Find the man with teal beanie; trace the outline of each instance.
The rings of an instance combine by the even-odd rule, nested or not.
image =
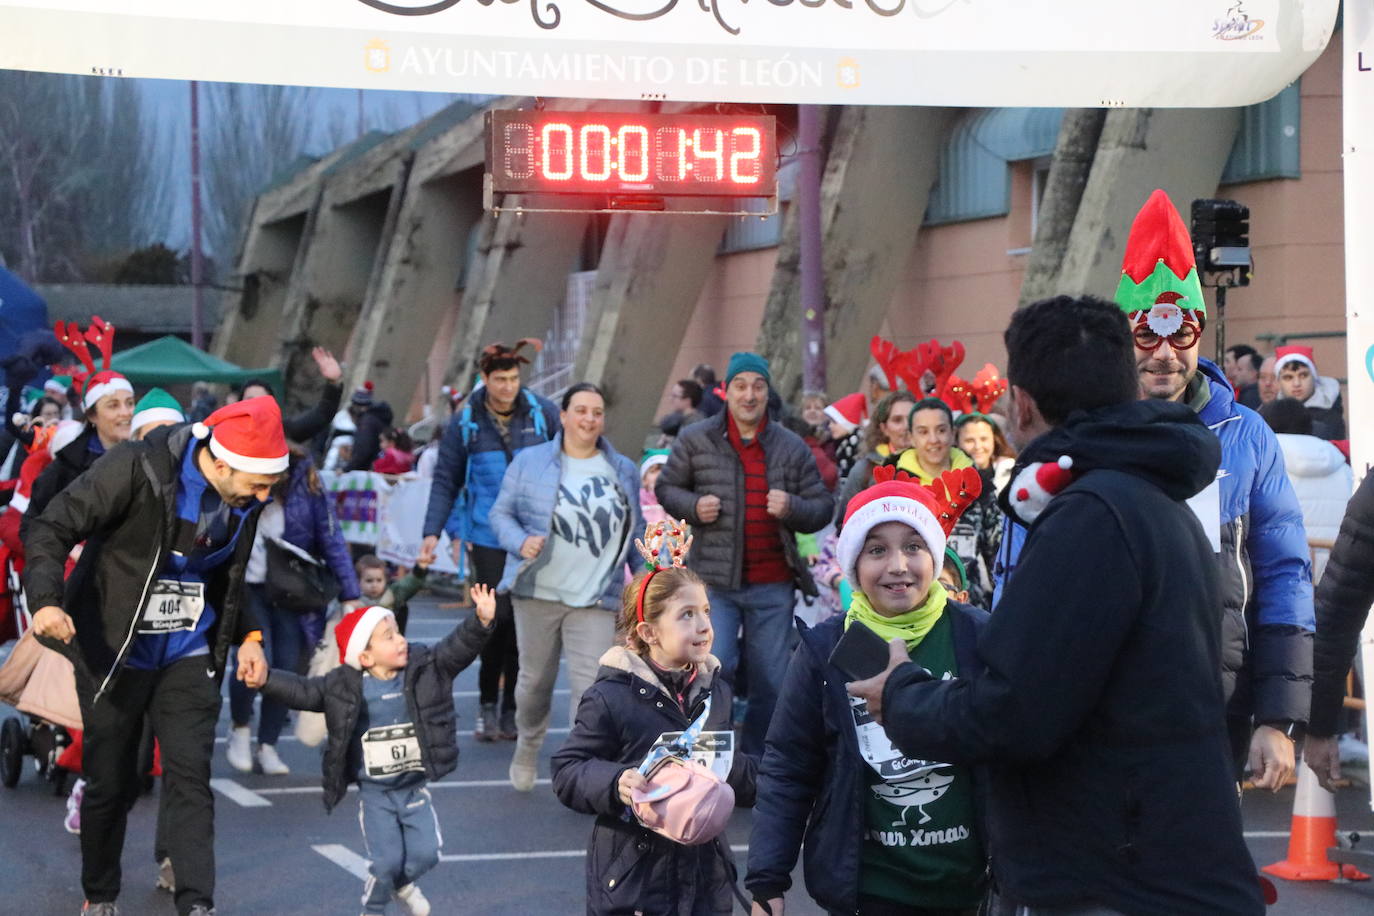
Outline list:
[[[707,585],[716,637],[713,651],[721,663],[723,676],[733,681],[741,650],[748,654],[748,704],[741,744],[742,752],[761,757],[764,739],[795,636],[791,625],[795,588],[813,596],[817,593],[806,564],[798,553],[795,534],[816,532],[827,524],[834,501],[822,482],[812,451],[799,436],[767,418],[771,371],[767,359],[753,352],[736,352],[730,359],[725,378],[727,410],[681,431],[654,488],[660,504],[673,519],[685,519],[693,526],[694,544],[688,563]]]

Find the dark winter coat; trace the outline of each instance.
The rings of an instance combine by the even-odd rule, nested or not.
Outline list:
[[[69,656],[93,678],[97,700],[124,662],[151,585],[173,547],[178,528],[176,498],[185,450],[196,447],[189,423],[155,429],[144,439],[119,444],[55,496],[40,516],[30,509],[24,586],[30,607],[61,606],[73,619],[76,631],[75,648],[49,640],[45,644]],[[216,620],[207,635],[215,677],[222,673],[230,646],[237,646],[250,631],[262,628],[243,599],[244,572],[254,539],[258,515],[257,506],[243,519],[232,557],[206,577],[205,601],[216,610]],[[65,562],[72,546],[87,542],[72,575],[64,581]]]
[[[454,771],[458,762],[457,719],[452,693],[452,680],[478,657],[492,629],[481,624],[474,614],[433,647],[410,643],[404,688],[407,708],[414,726],[426,778],[432,782]],[[361,757],[360,742],[353,737],[363,704],[363,672],[345,664],[322,676],[306,677],[274,667],[261,693],[290,708],[324,713],[328,737],[322,759],[323,802],[329,811],[345,796],[349,784],[355,782]]]
[[[343,387],[339,384],[326,381],[322,387],[320,399],[315,405],[293,416],[283,418],[283,428],[286,438],[291,441],[304,444],[309,443],[322,433],[328,430],[339,409]]]
[[[741,589],[744,551],[744,468],[728,436],[728,410],[684,430],[675,441],[654,491],[660,504],[673,519],[685,519],[692,525],[694,541],[688,564],[711,587],[728,590]],[[794,533],[814,533],[830,522],[834,499],[824,486],[811,451],[800,437],[777,422],[768,422],[762,427],[758,435],[767,461],[767,486],[791,494],[786,518],[778,520],[777,531],[796,585],[809,597],[818,594],[806,563],[800,558]],[[697,500],[708,494],[720,497],[720,514],[714,523],[704,524],[697,514]]]
[[[486,388],[473,393],[466,404],[452,417],[444,431],[434,471],[423,534],[429,536],[447,532],[451,538],[493,548],[500,548],[500,542],[487,519],[500,490],[505,472],[514,455],[527,447],[551,440],[560,428],[558,408],[550,401],[523,387],[518,395],[509,424],[510,442],[506,442],[486,409]]]
[[[848,677],[827,662],[844,631],[844,617],[840,614],[809,629],[798,620],[801,640],[790,662],[768,732],[766,748],[759,772],[758,789],[745,885],[755,899],[765,900],[781,896],[789,889],[798,854],[805,849],[804,870],[807,892],[831,912],[858,913],[859,905],[866,763],[860,753],[851,707],[845,685]],[[951,617],[954,648],[961,679],[979,677],[982,666],[976,655],[976,640],[989,616],[981,609],[951,601],[946,606]],[[981,823],[984,791],[977,774],[975,793]]]
[[[393,420],[393,410],[387,402],[379,402],[365,409],[356,421],[356,428],[351,456],[346,471],[371,470],[374,462],[381,453],[380,436],[391,427]]]
[[[1199,359],[1199,377],[1210,389],[1198,416],[1219,438],[1223,455],[1220,473],[1221,551],[1217,558],[1221,574],[1222,676],[1231,715],[1252,716],[1258,722],[1305,721],[1310,702],[1313,628],[1310,557],[1300,506],[1287,475],[1277,439],[1257,413],[1234,403],[1229,384],[1214,363]],[[1058,433],[1059,453],[1072,457],[1076,468],[1100,467],[1098,452],[1109,449],[1118,432],[1109,428],[1082,424]],[[1000,595],[1017,564],[1026,532],[1013,516],[1007,522],[995,567]],[[1099,431],[1107,437],[1108,442],[1098,442]],[[1017,472],[1028,462],[1019,460]]]
[[[1219,571],[1202,526],[1183,501],[1212,483],[1222,457],[1219,441],[1184,404],[1145,400],[1078,414],[1030,444],[1020,461],[1054,461],[1079,434],[1098,444],[1094,459],[1030,526],[1021,559],[977,645],[986,672],[976,681],[935,681],[913,663],[895,669],[882,695],[887,734],[906,755],[989,766],[990,851],[995,881],[1002,893],[1018,904],[1051,907],[1092,903],[1126,913],[1264,913],[1254,864],[1245,845],[1226,733],[1220,666]]]
[[[309,472],[315,462],[308,456],[293,458],[282,508],[284,523],[283,539],[313,556],[323,558],[340,585],[340,600],[349,601],[359,597],[359,586],[349,547],[344,539],[326,492],[312,493],[309,486]]]
[[[717,676],[719,664],[714,658],[699,666],[685,713],[642,658],[619,645],[604,653],[596,681],[582,696],[571,734],[551,760],[554,792],[569,809],[598,816],[587,855],[587,913],[592,914],[636,914],[691,916],[731,913],[735,863],[723,836],[711,843],[694,846],[679,845],[637,824],[617,795],[621,772],[639,766],[661,734],[685,730],[700,713],[707,694],[712,699],[705,731],[730,731],[732,696],[727,682]],[[737,807],[752,807],[755,793],[755,761],[736,748],[728,781],[735,793]]]
[[[1340,715],[1347,674],[1352,664],[1362,628],[1374,599],[1374,474],[1367,474],[1349,503],[1324,573],[1316,591],[1316,630],[1312,708],[1309,729],[1314,735],[1331,736],[1341,732]]]
[[[20,523],[20,539],[27,541],[33,518],[40,516],[51,500],[94,464],[104,453],[90,450],[90,440],[97,435],[94,425],[87,425],[82,432],[55,455],[53,460],[34,482],[28,507]]]

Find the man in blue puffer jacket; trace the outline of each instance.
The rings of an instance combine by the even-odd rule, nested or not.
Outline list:
[[[508,466],[518,451],[552,439],[558,428],[558,409],[552,402],[521,386],[521,366],[530,360],[519,352],[527,345],[540,346],[537,340],[521,339],[512,349],[498,342],[485,347],[478,364],[484,384],[450,421],[442,439],[423,530],[422,555],[432,562],[441,531],[450,534],[460,558],[465,547],[471,555],[474,581],[494,588],[501,579],[507,555],[487,520]],[[518,672],[518,656],[512,606],[508,595],[499,595],[495,628],[482,652],[479,676],[480,712],[474,728],[478,740],[491,741],[498,735],[497,712],[498,689],[504,676],[499,723],[499,736],[513,741],[517,736],[515,717],[515,688]]]
[[[1191,502],[1219,549],[1222,589],[1222,672],[1231,742],[1239,775],[1248,759],[1257,786],[1278,790],[1294,769],[1293,739],[1307,722],[1311,696],[1315,621],[1309,550],[1300,507],[1286,473],[1276,437],[1257,413],[1235,402],[1232,388],[1217,365],[1198,356],[1207,314],[1187,229],[1163,191],[1156,191],[1132,226],[1116,300],[1131,322],[1143,394],[1148,398],[1188,403],[1221,440],[1222,458],[1217,484]],[[1015,567],[1024,531],[1009,530],[997,563],[998,597]]]

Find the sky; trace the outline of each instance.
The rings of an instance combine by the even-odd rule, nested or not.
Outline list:
[[[185,81],[138,79],[149,108],[156,116],[169,157],[169,166],[173,173],[185,178],[173,182],[175,198],[173,219],[166,243],[177,250],[188,249],[190,234],[190,180],[189,163],[190,83]],[[481,97],[443,93],[368,91],[362,92],[362,130],[397,130],[421,120],[457,100],[475,100]],[[319,155],[329,151],[328,129],[341,118],[350,126],[358,121],[359,90],[316,88],[313,92],[313,132],[307,153]],[[204,130],[206,112],[204,83],[200,95],[202,126]]]

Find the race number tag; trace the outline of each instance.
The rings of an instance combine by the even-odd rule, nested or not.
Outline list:
[[[408,722],[389,726],[381,726],[369,729],[362,736],[363,761],[367,776],[374,778],[383,778],[407,771],[423,770],[414,724]]]
[[[205,608],[204,583],[164,579],[155,581],[139,621],[136,632],[145,635],[158,635],[195,629]]]
[[[735,734],[731,731],[702,731],[699,736],[690,753],[690,759],[709,767],[721,780],[727,780],[733,763]],[[681,737],[682,731],[662,733],[650,749],[650,755],[656,749],[671,745]]]

